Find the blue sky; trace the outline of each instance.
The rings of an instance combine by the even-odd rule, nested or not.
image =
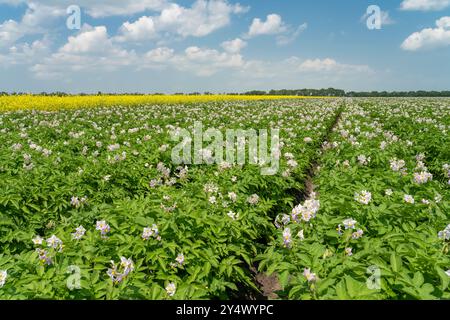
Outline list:
[[[188,92],[192,91],[239,92],[255,89],[304,88],[334,87],[349,90],[450,90],[450,0],[379,0],[374,1],[352,0],[345,1],[327,0],[305,1],[270,0],[114,0],[39,0],[0,0],[0,91],[48,92],[52,91],[83,92]],[[75,4],[81,8],[81,30],[69,30],[66,25],[68,6]],[[369,5],[376,5],[380,10],[381,29],[370,30],[365,21],[373,17],[365,15]]]

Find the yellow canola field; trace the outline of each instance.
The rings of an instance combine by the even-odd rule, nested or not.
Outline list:
[[[313,99],[322,97],[286,96],[258,96],[236,95],[101,95],[79,96],[49,96],[27,95],[20,95],[16,96],[0,96],[0,111],[33,110],[37,110],[54,111],[70,109],[90,108],[120,106],[129,106],[151,104],[172,104],[199,103],[215,101],[240,101],[263,100],[294,99]]]

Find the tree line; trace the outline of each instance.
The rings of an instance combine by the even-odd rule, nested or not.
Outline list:
[[[285,89],[264,91],[262,90],[256,90],[238,93],[221,93],[227,95],[269,95],[292,96],[321,96],[344,97],[450,97],[450,91],[426,91],[422,90],[416,91],[354,91],[348,91],[332,88],[325,89]],[[130,95],[144,95],[141,93],[103,93],[99,91],[97,94],[80,93],[78,94],[71,94],[63,92],[43,92],[33,95],[48,96],[66,96],[79,95],[83,96],[92,95],[121,95],[125,94]],[[208,92],[201,92],[179,93],[175,93],[175,95],[211,95],[214,93]],[[0,92],[0,96],[27,95],[31,93],[19,92],[14,92],[10,93],[6,92]],[[163,93],[150,93],[152,94],[143,94],[145,95],[166,95]]]

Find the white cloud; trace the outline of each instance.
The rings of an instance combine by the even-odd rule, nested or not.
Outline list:
[[[293,42],[301,33],[307,29],[307,23],[302,24],[296,28],[286,24],[283,20],[281,16],[275,13],[267,15],[265,22],[258,18],[253,19],[252,23],[249,28],[248,32],[244,36],[244,38],[249,39],[257,36],[266,35],[276,35],[276,41],[277,45],[286,45]]]
[[[13,65],[20,65],[34,63],[46,57],[50,52],[50,41],[45,37],[41,39],[36,40],[31,43],[23,43],[11,46],[12,47],[8,48],[7,55],[0,55],[1,58],[0,65],[1,66],[9,67]]]
[[[67,43],[60,50],[60,52],[67,53],[90,53],[105,52],[109,50],[113,49],[113,45],[111,40],[110,40],[105,26],[92,27],[85,25],[82,32],[76,36],[70,36]]]
[[[161,47],[148,51],[144,56],[146,61],[159,63],[168,62],[174,55],[174,50],[166,47]]]
[[[136,60],[136,67],[138,70],[143,69],[166,69],[188,73],[202,77],[208,77],[225,70],[233,71],[237,71],[241,69],[245,66],[246,62],[239,53],[234,53],[207,48],[202,48],[195,46],[190,46],[183,51],[177,53],[172,49],[165,47],[161,47],[151,50]]]
[[[404,0],[401,4],[400,8],[403,10],[414,11],[412,10],[423,11],[435,11],[444,9],[450,6],[450,0]]]
[[[95,18],[99,18],[103,17],[125,15],[131,15],[146,11],[148,10],[157,11],[163,8],[167,4],[167,0],[132,0],[110,1],[111,0],[97,1],[99,0],[94,1],[88,0],[90,1],[81,1],[79,5],[86,9],[86,12],[91,16]]]
[[[138,41],[155,38],[157,36],[157,32],[155,27],[155,23],[152,17],[142,16],[134,23],[126,22],[122,25],[119,31],[120,35],[115,39],[120,42],[129,41]]]
[[[443,17],[436,21],[436,24],[438,28],[450,28],[450,16],[445,16],[447,17]]]
[[[222,48],[226,51],[230,53],[238,53],[244,48],[247,46],[247,42],[239,38],[236,38],[236,39],[228,41],[223,42],[221,45]]]
[[[12,20],[8,20],[1,24],[0,25],[0,45],[4,46],[13,43],[19,39],[24,36],[25,32],[24,31],[16,21]]]
[[[125,50],[114,44],[108,35],[107,28],[103,26],[92,27],[85,24],[78,35],[69,37],[66,44],[60,47],[58,51],[43,59],[32,67],[31,70],[37,78],[44,79],[52,79],[63,78],[67,76],[72,72],[77,72],[81,71],[93,73],[100,71],[113,71],[124,66],[131,66],[136,64],[138,60],[135,52]]]
[[[80,72],[94,74],[100,72],[115,71],[122,67],[126,70],[159,69],[170,69],[188,73],[199,76],[210,76],[220,71],[230,69],[236,69],[243,66],[245,62],[239,52],[222,51],[194,46],[188,47],[184,51],[177,53],[172,49],[167,47],[159,47],[142,54],[125,50],[113,42],[104,26],[92,27],[85,25],[77,36],[69,37],[68,42],[55,53],[32,66],[31,70],[38,79],[59,79],[67,77],[73,72],[80,73]],[[235,49],[242,45],[235,41]]]
[[[230,24],[231,19],[231,15],[244,12],[249,9],[238,4],[230,4],[225,0],[196,0],[189,9],[174,3],[166,6],[158,16],[144,16],[132,23],[128,22],[124,23],[119,31],[119,35],[116,40],[123,42],[126,41],[142,41],[155,38],[161,36],[165,33],[170,33],[178,36],[185,37],[191,36],[198,37],[203,37],[213,32]]]
[[[276,14],[269,14],[264,22],[258,18],[253,19],[252,23],[249,28],[248,35],[249,37],[253,37],[261,35],[270,35],[279,34],[288,30],[280,15]]]
[[[20,39],[27,35],[41,34],[45,34],[48,30],[49,25],[57,18],[66,14],[64,10],[55,8],[55,7],[30,2],[24,14],[19,22],[12,20],[8,20],[0,24],[0,47],[10,46]]]
[[[410,51],[415,51],[423,49],[431,49],[441,47],[450,46],[450,16],[446,16],[436,21],[436,28],[427,28],[420,31],[412,34],[406,39],[404,41],[401,46],[402,49]]]
[[[243,57],[239,54],[233,54],[225,52],[220,52],[214,49],[205,49],[194,46],[186,49],[183,56],[178,57],[174,61],[177,69],[194,72],[197,76],[209,76],[221,70],[231,68],[238,68],[244,65]]]
[[[372,71],[370,67],[366,65],[356,65],[339,63],[335,60],[330,58],[320,59],[309,59],[302,62],[299,65],[296,60],[291,58],[289,61],[292,64],[297,65],[300,72],[323,73],[371,73]]]
[[[107,0],[79,0],[75,1],[71,0],[39,0],[39,4],[51,7],[60,10],[64,10],[71,5],[78,5],[89,15],[94,18],[101,18],[111,16],[131,15],[150,10],[154,11],[158,11],[168,4],[167,0],[113,0],[115,1]],[[16,5],[25,3],[28,4],[35,2],[34,0],[0,0],[0,3],[4,3],[12,5]]]
[[[117,1],[95,0],[78,0],[75,4],[81,7],[83,12],[95,18],[99,18],[118,15],[132,15],[140,12],[151,11],[160,12],[155,15],[144,15],[134,22],[126,21],[119,30],[118,35],[114,40],[121,42],[132,41],[143,41],[165,36],[169,33],[177,36],[186,37],[190,36],[199,37],[205,36],[230,24],[232,15],[246,12],[250,8],[242,6],[238,3],[234,4],[230,3],[226,0],[196,0],[191,7],[184,7],[166,0],[127,0]],[[8,20],[0,24],[0,46],[9,46],[27,35],[52,32],[51,28],[58,17],[63,24],[63,18],[67,16],[66,10],[68,6],[73,4],[73,1],[63,0],[42,0],[38,3],[30,0],[0,0],[0,3],[12,5],[27,4],[27,9],[21,21]]]

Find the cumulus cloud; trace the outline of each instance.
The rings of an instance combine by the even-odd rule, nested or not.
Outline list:
[[[207,35],[230,24],[232,15],[246,12],[250,8],[237,4],[232,4],[225,0],[196,0],[189,8],[164,0],[127,0],[117,1],[95,0],[80,0],[75,3],[82,8],[83,12],[95,18],[124,15],[131,15],[142,12],[151,11],[160,13],[155,15],[145,15],[133,22],[127,21],[120,27],[118,35],[115,40],[120,42],[133,41],[143,41],[170,33],[183,37],[193,36],[200,37]],[[27,0],[0,0],[0,3],[12,5],[27,4],[27,9],[21,21],[8,20],[0,24],[0,46],[8,46],[14,43],[26,35],[49,32],[51,24],[58,18],[66,17],[66,8],[74,3],[64,0],[42,0],[38,2]]]
[[[252,23],[249,28],[248,35],[249,37],[253,37],[261,35],[268,35],[279,34],[288,30],[280,15],[276,14],[269,14],[264,22],[258,18],[253,19]]]
[[[52,22],[57,18],[66,14],[65,10],[60,9],[50,6],[30,2],[20,21],[8,20],[0,24],[0,47],[10,46],[20,39],[28,35],[42,34],[46,33],[49,25]]]
[[[89,15],[94,18],[101,18],[111,16],[131,15],[150,10],[154,10],[155,11],[160,10],[168,4],[167,0],[123,0],[117,1],[105,0],[79,0],[75,1],[71,0],[39,0],[39,4],[51,7],[60,10],[64,10],[69,6],[74,4],[79,6]],[[0,0],[0,3],[15,5],[26,3],[27,4],[34,3],[34,0]]]
[[[122,25],[119,31],[120,35],[116,37],[116,40],[120,42],[131,41],[139,41],[156,38],[157,34],[155,23],[152,17],[143,16],[133,23],[126,22]]]
[[[248,31],[244,36],[244,38],[248,39],[259,36],[266,35],[276,35],[276,43],[279,45],[286,45],[294,41],[301,33],[307,29],[307,23],[302,24],[296,28],[286,24],[282,19],[280,15],[274,13],[267,15],[265,22],[258,18],[253,19]]]
[[[247,45],[246,39],[264,35],[272,35],[278,45],[284,45],[292,42],[307,29],[307,23],[297,26],[290,26],[277,14],[268,15],[265,19],[254,19],[245,37],[235,38],[218,44],[220,48],[213,48],[191,45],[175,50],[161,43],[163,39],[194,37],[203,37],[230,24],[233,16],[246,12],[249,8],[224,0],[197,0],[190,6],[183,6],[165,0],[77,1],[84,13],[93,17],[124,16],[144,12],[135,19],[124,18],[117,32],[104,26],[90,26],[85,24],[79,32],[73,31],[64,44],[51,49],[51,43],[44,38],[35,41],[23,37],[48,32],[57,20],[63,24],[67,6],[73,1],[57,0],[41,0],[37,6],[32,1],[12,0],[0,0],[0,3],[19,4],[27,3],[27,9],[21,20],[7,20],[0,25],[0,40],[8,40],[8,45],[0,52],[0,63],[5,65],[22,64],[29,67],[33,75],[39,79],[52,79],[63,80],[96,78],[103,79],[123,79],[123,75],[146,69],[159,70],[164,69],[169,76],[183,74],[190,76],[223,78],[247,85],[254,80],[267,84],[267,79],[277,85],[310,79],[315,79],[320,83],[325,79],[334,79],[338,84],[340,80],[358,76],[363,77],[372,71],[368,66],[341,63],[331,58],[302,60],[298,58],[282,61],[246,60],[241,52]],[[130,49],[130,42],[151,42],[147,40],[156,40],[157,47],[137,46],[137,52]],[[208,84],[213,82],[196,78],[195,85],[204,81]],[[22,38],[26,39],[30,43],[15,43]],[[110,76],[106,73],[117,72],[117,78]],[[447,25],[443,19],[439,25]],[[54,30],[48,38],[53,39]]]
[[[67,43],[60,50],[60,52],[67,53],[90,53],[105,52],[114,48],[111,40],[108,35],[106,26],[91,27],[88,25],[84,25],[82,32],[76,36],[70,36]]]
[[[176,53],[173,49],[166,47],[159,47],[141,54],[124,49],[109,36],[106,26],[91,27],[85,24],[79,34],[69,37],[67,43],[41,62],[35,64],[31,69],[37,78],[44,79],[58,79],[66,77],[71,72],[93,73],[115,71],[126,66],[126,70],[159,69],[171,69],[189,73],[199,76],[210,76],[222,70],[239,68],[245,64],[244,59],[238,52],[245,44],[236,39],[226,44],[226,50],[222,51],[214,49],[191,46],[180,52]]]
[[[224,69],[234,69],[243,66],[244,62],[243,57],[239,54],[234,54],[226,52],[220,52],[214,49],[202,48],[194,46],[186,48],[184,55],[177,56],[173,61],[176,69],[192,72],[199,76],[210,76]]]
[[[175,50],[165,47],[156,48],[145,53],[143,57],[138,59],[137,69],[171,69],[177,71],[186,72],[201,77],[209,77],[219,72],[227,70],[232,72],[237,71],[244,67],[246,62],[242,56],[236,52],[221,51],[214,49],[206,48],[202,48],[195,46],[191,46],[182,51],[177,53]]]
[[[348,64],[340,63],[335,60],[331,58],[319,59],[320,58],[312,59],[308,59],[303,61],[299,61],[298,58],[294,57],[286,61],[292,65],[297,67],[298,71],[306,73],[371,73],[372,69],[367,65],[360,65]]]
[[[7,54],[3,55],[0,55],[0,66],[9,67],[16,65],[20,65],[34,63],[46,57],[50,52],[50,42],[48,38],[44,37],[44,38],[34,41],[30,43],[23,43],[11,46],[7,51]]]
[[[420,31],[416,32],[412,34],[402,43],[401,48],[408,51],[415,51],[423,49],[432,49],[440,47],[450,46],[450,16],[440,18],[436,23],[436,28],[426,28]]]
[[[147,52],[144,56],[146,61],[150,62],[154,62],[158,63],[167,62],[174,56],[174,50],[170,48],[166,47],[158,47],[160,48],[153,49]]]
[[[444,9],[450,6],[450,0],[404,0],[401,4],[400,8],[403,10],[412,11],[435,11]]]
[[[103,26],[92,27],[88,25],[84,25],[82,29],[76,36],[70,36],[66,44],[61,47],[54,53],[32,66],[31,70],[37,78],[46,79],[64,78],[69,73],[83,71],[94,73],[100,70],[105,71],[113,71],[123,66],[129,66],[135,64],[137,60],[137,54],[133,51],[128,51],[114,44],[108,34],[107,28]]]
[[[106,0],[100,1],[96,0],[94,1],[91,0],[87,1],[82,1],[78,4],[87,10],[86,11],[91,17],[98,18],[111,16],[130,15],[135,14],[149,10],[156,11],[161,9],[167,4],[167,0],[128,0],[114,1]]]
[[[221,45],[222,48],[226,51],[232,53],[237,53],[247,46],[247,42],[239,38],[236,38],[236,39],[228,41],[223,42]]]
[[[158,16],[144,16],[133,22],[127,22],[123,24],[119,31],[118,41],[142,41],[154,38],[165,33],[171,33],[178,36],[185,37],[191,36],[198,37],[203,37],[213,32],[230,24],[231,19],[231,15],[245,12],[248,8],[244,7],[239,4],[230,4],[224,0],[196,0],[189,9],[174,3],[165,7]]]

